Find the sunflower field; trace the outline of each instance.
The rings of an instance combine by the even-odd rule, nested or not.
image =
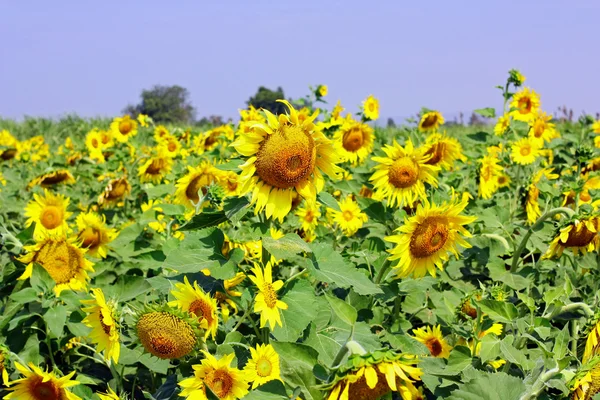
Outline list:
[[[597,399],[600,388],[599,238],[600,220],[600,121],[585,115],[575,122],[554,120],[543,109],[539,93],[525,86],[522,73],[512,69],[498,91],[504,102],[504,109],[483,108],[475,111],[495,123],[474,128],[445,124],[442,113],[424,107],[417,118],[398,128],[378,128],[379,102],[373,95],[346,111],[339,102],[329,105],[327,85],[311,86],[309,95],[299,100],[280,100],[288,111],[279,115],[251,107],[239,111],[239,122],[205,128],[161,125],[144,115],[119,116],[112,120],[30,119],[17,123],[0,119],[0,398],[18,400],[218,399],[281,400],[449,399],[460,400]]]

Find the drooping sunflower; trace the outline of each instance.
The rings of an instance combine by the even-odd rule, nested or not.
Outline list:
[[[164,307],[150,307],[140,313],[135,324],[136,333],[145,350],[157,357],[164,359],[176,359],[184,357],[194,351],[200,338],[199,324],[197,318],[192,318],[175,309],[163,306]]]
[[[244,372],[248,381],[253,383],[251,388],[253,389],[267,382],[274,380],[281,380],[280,373],[280,369],[279,356],[271,344],[258,345],[254,348],[250,348],[251,356],[244,368]]]
[[[421,117],[418,126],[419,131],[436,131],[440,125],[444,124],[445,121],[441,113],[437,111],[432,111],[424,113]]]
[[[507,114],[503,114],[505,115],[500,116],[497,121],[494,127],[494,134],[497,136],[502,136],[508,129],[510,125],[510,116]]]
[[[187,209],[192,209],[194,204],[200,200],[198,193],[200,189],[203,194],[206,194],[207,188],[220,177],[221,173],[214,165],[207,161],[202,161],[200,165],[196,167],[188,166],[188,173],[177,181],[175,196],[175,203],[184,205]]]
[[[25,271],[18,279],[23,280],[30,278],[33,271],[33,267],[34,263],[40,264],[48,273],[52,277],[56,284],[54,291],[58,296],[64,290],[70,289],[76,291],[80,291],[85,289],[89,279],[88,272],[94,272],[93,263],[83,257],[86,250],[79,247],[75,238],[68,239],[64,236],[47,235],[34,245],[24,247],[27,253],[19,258],[20,261],[27,265]]]
[[[379,102],[373,95],[369,95],[362,103],[362,109],[364,117],[368,120],[377,120],[379,117]]]
[[[424,344],[429,350],[433,357],[448,358],[452,347],[450,346],[442,335],[440,325],[432,327],[430,326],[422,327],[417,329],[413,329],[412,331],[416,340]]]
[[[372,160],[379,164],[374,167],[375,171],[369,180],[373,182],[374,190],[374,198],[378,200],[387,199],[390,207],[412,206],[416,200],[426,198],[425,183],[437,187],[437,181],[435,174],[440,168],[436,166],[426,164],[429,157],[425,155],[425,148],[414,148],[411,140],[407,140],[405,147],[401,147],[395,140],[392,146],[386,145],[382,148],[387,157],[372,157]]]
[[[585,364],[589,361],[594,357],[600,355],[600,319],[597,314],[592,320],[590,325],[587,330],[587,334],[585,347],[582,359],[582,363]]]
[[[334,146],[343,161],[350,162],[353,166],[361,163],[369,156],[373,149],[374,138],[373,135],[373,130],[369,125],[353,120],[349,114],[349,118],[344,119],[344,123],[335,133],[333,139]]]
[[[12,391],[3,398],[7,400],[83,400],[68,390],[68,388],[81,384],[76,380],[70,380],[75,375],[74,371],[60,378],[56,376],[54,372],[47,372],[43,370],[31,363],[28,364],[28,368],[15,361],[15,367],[24,377],[12,382],[8,390]]]
[[[209,387],[214,394],[221,400],[235,400],[243,398],[248,392],[248,380],[244,372],[230,366],[231,363],[235,357],[235,353],[228,354],[217,360],[214,356],[207,352],[203,351],[205,357],[199,365],[193,365],[194,372],[194,376],[178,383],[183,389],[180,396],[185,397],[190,400],[202,400],[207,399],[206,394],[206,387]]]
[[[107,361],[111,359],[118,364],[120,353],[120,341],[119,328],[113,305],[107,303],[102,290],[98,288],[91,289],[93,299],[89,300],[80,300],[85,307],[81,310],[87,313],[86,318],[81,322],[92,329],[89,337],[93,343],[96,343],[98,352],[104,352],[104,356]]]
[[[500,160],[496,157],[487,155],[478,161],[481,165],[479,171],[479,175],[478,196],[484,199],[490,199],[500,186],[499,183],[499,179],[503,174],[503,169],[499,164]]]
[[[218,328],[217,301],[212,297],[201,289],[195,280],[193,287],[189,282],[187,276],[184,276],[184,283],[175,283],[176,290],[170,292],[177,300],[169,302],[169,306],[176,307],[197,317],[201,328],[205,331],[204,336],[206,340],[210,334],[214,341]]]
[[[300,123],[298,113],[290,103],[280,99],[288,108],[290,113],[277,116],[265,110],[268,123],[256,123],[251,133],[241,136],[231,144],[242,156],[249,157],[246,163],[241,166],[240,180],[242,184],[242,193],[252,192],[251,204],[255,205],[256,215],[264,209],[267,218],[273,217],[281,222],[290,211],[294,194],[298,193],[308,201],[316,202],[316,194],[323,190],[324,184],[323,172],[333,178],[338,178],[341,170],[337,165],[339,158],[330,140],[325,137],[322,132],[316,130],[313,122],[318,114],[318,111]]]
[[[533,120],[538,113],[540,105],[540,98],[537,93],[529,88],[524,88],[520,92],[515,93],[510,104],[511,109],[510,114],[515,120],[529,122]]]
[[[349,237],[354,235],[368,220],[368,216],[362,211],[357,203],[353,200],[350,195],[338,203],[340,210],[328,209],[332,222],[336,224],[341,228],[345,235]]]
[[[277,324],[282,326],[280,313],[280,309],[285,310],[289,307],[286,303],[278,299],[276,292],[283,287],[283,281],[280,280],[273,282],[272,277],[272,270],[271,263],[267,263],[264,270],[257,264],[252,269],[254,276],[250,275],[249,278],[258,288],[259,292],[255,299],[254,312],[260,313],[260,328],[266,327],[267,321],[272,331]]]
[[[463,226],[475,221],[477,217],[460,215],[468,204],[468,194],[464,193],[459,203],[455,200],[437,206],[425,199],[423,205],[419,203],[415,215],[405,219],[405,224],[396,230],[399,234],[385,237],[385,240],[397,244],[390,252],[389,260],[400,260],[394,267],[399,278],[411,275],[418,279],[428,273],[436,277],[436,267],[442,270],[444,262],[448,260],[450,252],[459,258],[458,245],[467,248],[472,247],[462,238],[472,236]]]
[[[91,256],[102,258],[106,258],[108,249],[108,244],[117,237],[117,229],[106,227],[106,220],[104,215],[101,216],[93,212],[89,212],[87,213],[80,213],[76,219],[76,223],[78,230],[78,238],[81,242],[81,247],[87,249],[87,253]]]
[[[65,169],[60,169],[42,175],[37,177],[30,182],[28,186],[30,188],[37,185],[46,188],[61,184],[71,184],[75,183],[75,179],[71,172]]]
[[[171,157],[167,156],[164,152],[159,152],[159,154],[149,158],[138,169],[138,174],[142,183],[149,182],[156,184],[160,183],[171,170],[173,162]]]
[[[131,191],[131,186],[128,181],[126,176],[121,178],[115,179],[110,181],[106,187],[103,192],[99,197],[98,202],[101,205],[117,205],[124,200]]]
[[[337,369],[331,383],[324,387],[329,391],[328,400],[367,399],[378,399],[391,392],[398,392],[403,400],[415,400],[413,395],[417,390],[413,382],[420,381],[423,371],[414,365],[418,362],[416,357],[389,350],[376,350],[378,351],[361,355],[357,354],[352,354],[344,365]]]
[[[523,165],[528,165],[533,163],[537,158],[540,154],[540,150],[541,148],[539,142],[529,137],[525,137],[513,143],[511,147],[511,157],[512,161],[518,164]]]
[[[114,119],[110,126],[112,135],[118,142],[123,143],[128,142],[129,138],[133,136],[137,135],[137,121],[133,119],[128,115],[122,117],[118,117]]]
[[[305,203],[302,207],[298,207],[296,211],[296,215],[298,216],[301,223],[302,230],[306,232],[315,230],[319,223],[319,217],[321,217],[320,207],[318,203],[305,202]]]
[[[452,169],[453,165],[456,160],[466,161],[461,144],[459,143],[457,139],[450,137],[445,134],[436,133],[432,133],[426,139],[424,155],[430,157],[425,163],[429,165],[438,166],[443,169],[448,170]]]
[[[544,112],[540,112],[540,113],[536,115],[531,124],[529,132],[529,136],[532,140],[536,141],[539,147],[543,147],[545,142],[549,142],[556,138],[561,137],[556,128],[555,124],[550,122],[553,117],[548,115]]]
[[[598,235],[598,230],[600,226],[600,217],[596,216],[589,216],[571,221],[561,228],[550,244],[544,258],[550,258],[554,256],[561,256],[565,249],[570,249],[576,256],[580,253],[585,254],[592,251],[597,251],[600,247],[600,239]]]
[[[60,194],[55,194],[45,189],[43,197],[36,193],[33,200],[29,202],[25,209],[25,216],[29,218],[26,222],[26,226],[30,226],[34,222],[36,223],[35,230],[35,234],[38,235],[45,233],[62,234],[66,233],[68,229],[67,219],[73,214],[67,211],[70,199]]]
[[[596,394],[600,393],[600,357],[597,356],[592,358],[583,364],[569,383],[569,387],[572,394],[572,400],[592,400]]]

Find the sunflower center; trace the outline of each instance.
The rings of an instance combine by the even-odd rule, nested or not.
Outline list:
[[[13,148],[5,150],[1,153],[0,157],[3,160],[9,160],[13,159],[16,155],[17,154],[17,150]]]
[[[426,345],[430,351],[431,355],[435,357],[437,357],[442,351],[442,346],[440,342],[437,338],[431,338],[427,340]]]
[[[498,177],[498,184],[501,185],[505,184],[506,182],[507,181],[505,176],[502,176]]]
[[[146,173],[152,175],[156,175],[160,174],[164,167],[164,162],[162,158],[158,158],[153,160],[152,160],[151,164],[146,168]]]
[[[258,360],[256,364],[256,371],[257,375],[261,377],[265,377],[269,376],[272,372],[272,366],[271,362],[267,359],[263,357]]]
[[[40,218],[40,222],[45,228],[49,230],[54,229],[58,227],[62,224],[63,215],[62,211],[59,207],[50,205],[45,207]]]
[[[128,120],[124,120],[119,122],[119,126],[118,126],[120,134],[126,135],[130,133],[133,129],[133,125],[131,121]]]
[[[104,133],[103,135],[102,133],[101,140],[103,144],[107,144],[110,140],[110,136],[108,134]]]
[[[124,195],[127,190],[127,184],[125,180],[121,179],[112,185],[112,187],[108,195],[109,200],[110,199],[116,199],[120,198]]]
[[[579,196],[581,201],[587,203],[589,203],[592,199],[591,195],[586,191],[587,192],[582,192]]]
[[[196,343],[196,336],[191,326],[186,322],[180,318],[168,312],[150,312],[141,316],[136,325],[136,329],[139,339],[146,350],[156,356],[163,359],[171,359],[183,357],[192,351]]]
[[[276,306],[277,301],[277,297],[276,293],[273,288],[271,283],[264,283],[262,292],[265,300],[266,305],[270,308],[275,308]]]
[[[258,151],[255,165],[257,173],[262,180],[273,187],[285,189],[293,187],[307,178],[314,171],[316,160],[316,151],[314,140],[310,134],[300,126],[290,125],[284,125],[272,134],[266,136]]]
[[[48,381],[44,382],[42,378],[38,377],[35,383],[33,383],[31,393],[35,400],[60,400],[62,399],[60,387],[59,389],[53,381]]]
[[[538,122],[534,124],[534,126],[533,130],[535,138],[540,138],[542,137],[545,130],[545,124],[542,122]]]
[[[344,219],[349,222],[353,220],[354,216],[352,212],[348,210],[344,210],[342,214]]]
[[[532,108],[532,103],[530,98],[528,97],[524,97],[519,100],[518,104],[519,112],[522,114],[529,114]]]
[[[402,157],[397,160],[390,166],[388,175],[390,183],[397,188],[406,188],[410,187],[416,183],[418,179],[419,171],[418,165],[410,157]]]
[[[98,148],[99,144],[98,140],[95,138],[93,138],[92,141],[92,145],[94,148]]]
[[[433,144],[430,148],[425,154],[427,156],[431,156],[431,158],[425,162],[425,164],[432,165],[436,165],[442,160],[446,145],[445,143],[438,143],[440,142]]]
[[[313,221],[313,214],[311,210],[307,211],[304,217],[304,220],[309,223]]]
[[[87,227],[80,232],[78,236],[81,241],[82,239],[82,247],[85,248],[93,249],[99,246],[101,242],[101,233],[99,229],[92,227]]]
[[[374,388],[371,389],[367,384],[366,379],[364,375],[354,383],[346,383],[350,385],[348,393],[350,399],[364,400],[377,399],[390,392],[391,390],[387,383],[385,375],[376,368],[377,378],[377,382]]]
[[[176,143],[171,141],[171,143],[170,141],[167,147],[169,151],[169,152],[173,152],[177,149],[177,145]]]
[[[101,317],[100,319],[100,323],[102,328],[105,333],[105,334],[110,335],[111,330],[111,326],[107,325],[103,322],[103,318]]]
[[[205,144],[205,147],[210,147],[217,143],[219,134],[217,133],[213,133],[207,137],[204,144]]]
[[[203,194],[207,194],[207,186],[209,186],[212,181],[212,177],[203,173],[202,175],[197,176],[191,180],[186,189],[186,197],[195,203],[199,201],[198,191],[201,190]]]
[[[217,369],[212,371],[207,374],[205,379],[206,383],[215,394],[220,398],[225,398],[230,392],[233,386],[234,382],[232,376],[225,370],[221,369]]]
[[[584,225],[578,231],[575,226],[573,226],[567,238],[566,242],[561,242],[564,246],[569,247],[584,247],[588,245],[596,238],[597,232],[593,232]],[[598,221],[594,219],[593,224],[598,229]]]
[[[368,106],[370,112],[371,110],[371,112],[375,111],[375,104],[374,102],[370,102]]]
[[[51,185],[55,184],[60,183],[69,179],[70,175],[66,172],[56,172],[54,173],[49,175],[43,178],[40,182],[41,185]]]
[[[434,254],[442,248],[447,241],[449,232],[446,219],[439,217],[427,217],[424,221],[420,223],[413,233],[410,240],[410,253],[416,258],[425,258]]]
[[[67,283],[76,276],[78,270],[80,270],[83,263],[83,259],[77,249],[63,240],[61,241],[49,241],[42,245],[40,249],[36,254],[33,261],[38,262],[49,274],[57,284],[62,284]]]
[[[436,115],[430,115],[426,117],[425,118],[421,125],[424,129],[430,128],[436,125],[438,119]]]
[[[528,145],[524,145],[524,146],[520,148],[520,154],[523,156],[528,156],[531,152],[531,147]]]
[[[197,299],[192,302],[189,307],[189,312],[193,314],[199,318],[199,320],[205,319],[210,325],[213,322],[212,311],[211,305],[200,299]]]
[[[354,127],[343,134],[342,140],[342,144],[345,150],[351,152],[355,152],[361,148],[363,144],[364,140],[364,135],[362,131],[359,127]]]

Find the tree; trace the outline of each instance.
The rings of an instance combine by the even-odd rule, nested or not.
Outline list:
[[[285,113],[286,109],[283,103],[277,102],[278,99],[285,99],[283,89],[279,86],[275,92],[260,85],[256,94],[248,100],[247,105],[249,106],[251,105],[258,109],[259,108],[263,108],[270,111],[275,114],[280,114]]]
[[[189,92],[187,89],[177,85],[169,86],[155,85],[151,90],[143,90],[141,94],[141,103],[137,105],[129,105],[122,111],[131,115],[142,114],[150,116],[155,122],[162,123],[189,123],[194,119],[195,111],[189,100]]]
[[[387,128],[395,128],[396,126],[395,122],[394,122],[393,118],[388,118],[387,123]]]

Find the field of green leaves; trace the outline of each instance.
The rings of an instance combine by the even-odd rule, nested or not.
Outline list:
[[[543,96],[524,85],[525,77],[513,69],[497,90],[505,109],[482,108],[474,112],[493,121],[488,127],[447,126],[441,112],[423,108],[418,118],[396,128],[378,128],[379,101],[370,94],[361,105],[343,104],[321,84],[302,100],[280,100],[287,111],[278,115],[251,107],[239,111],[240,119],[221,126],[165,126],[145,115],[118,116],[113,119],[0,120],[0,398],[22,400],[226,399],[271,400],[463,399],[467,400],[592,399],[600,392],[599,254],[600,122],[585,114],[575,122],[556,122],[544,111]]]

